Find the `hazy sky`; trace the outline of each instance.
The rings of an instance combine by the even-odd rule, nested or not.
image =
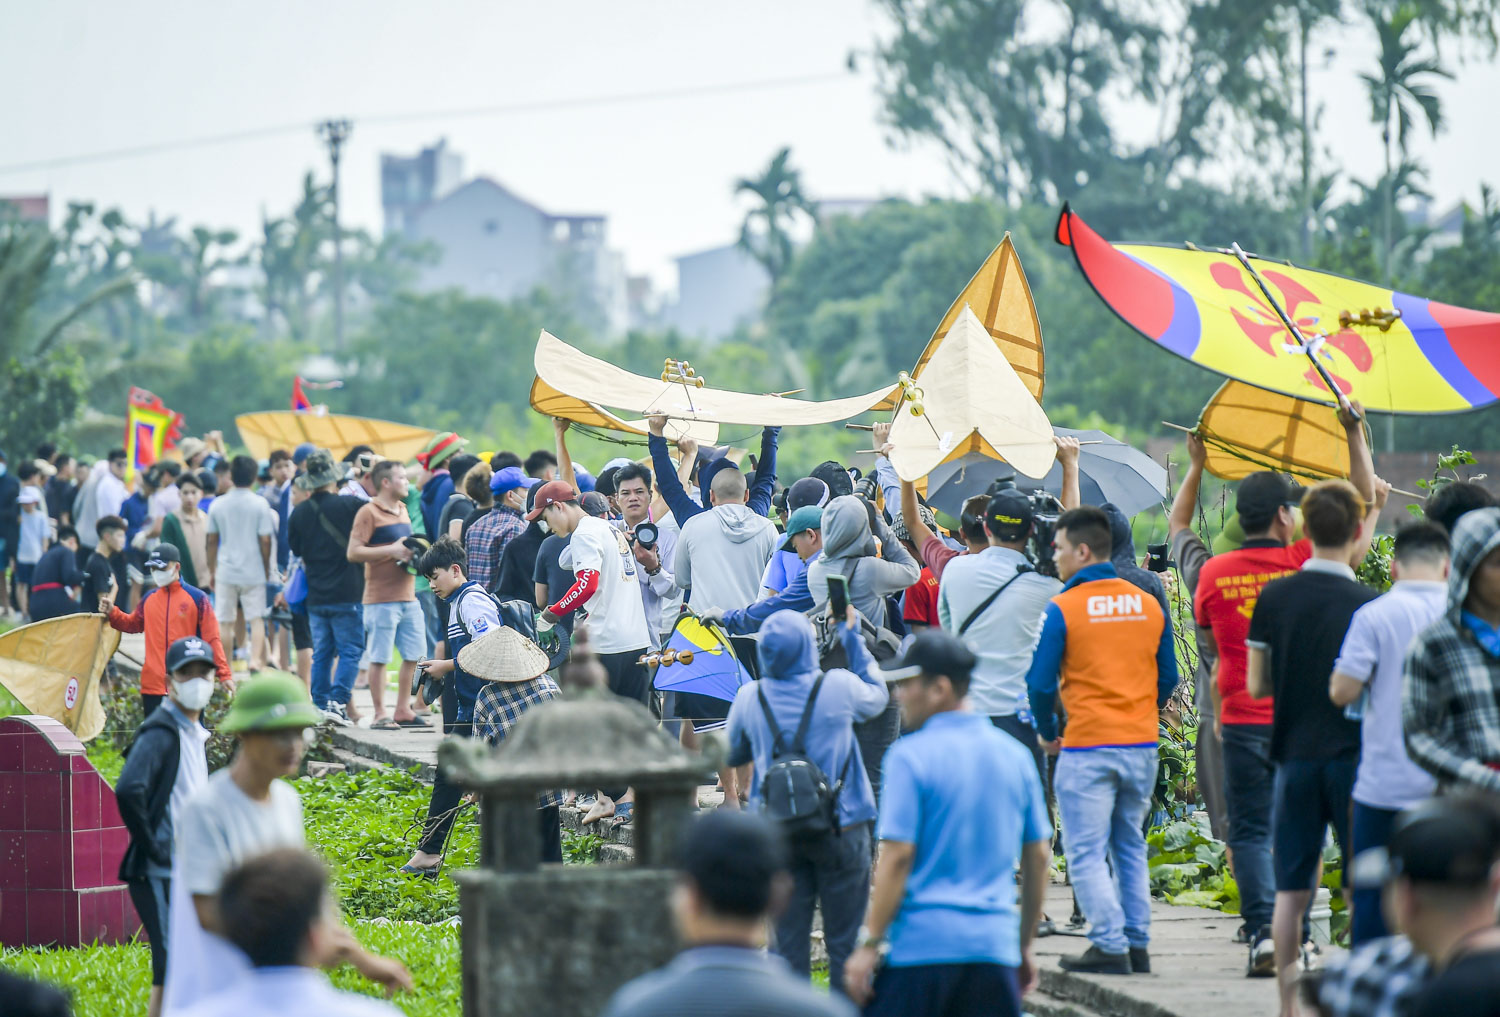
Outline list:
[[[356,121],[344,162],[344,214],[348,223],[379,230],[378,154],[412,152],[444,135],[465,158],[467,175],[490,175],[550,212],[607,212],[612,244],[624,250],[629,268],[674,285],[671,256],[733,240],[743,210],[730,193],[734,179],[760,169],[781,145],[790,145],[809,192],[819,197],[952,195],[960,189],[933,145],[902,152],[887,145],[870,76],[842,74],[848,52],[868,48],[882,24],[870,0],[762,0],[755,4],[704,3],[699,0],[544,3],[380,0],[299,2],[95,2],[0,3],[0,91],[0,166],[303,122],[307,129],[207,147],[53,168],[0,173],[0,194],[51,192],[55,205],[86,198],[142,219],[149,210],[187,222],[257,230],[262,208],[276,214],[289,210],[308,167],[326,173],[326,155],[310,124],[333,115]],[[1500,67],[1470,64],[1443,91],[1450,128],[1438,142],[1418,141],[1440,207],[1477,196],[1481,179],[1500,184],[1493,106],[1500,89]],[[1372,35],[1364,26],[1344,30],[1333,64],[1313,77],[1317,96],[1328,105],[1321,136],[1354,175],[1373,180],[1380,168],[1379,138],[1355,72],[1374,61]],[[394,122],[372,122],[401,114],[671,90],[814,75],[832,78],[800,86],[474,117],[433,116]]]

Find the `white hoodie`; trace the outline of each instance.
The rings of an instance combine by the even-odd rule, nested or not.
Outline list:
[[[769,519],[755,515],[745,504],[726,504],[694,516],[682,527],[675,553],[674,567],[677,586],[692,590],[688,605],[698,613],[710,608],[733,610],[745,608],[759,597],[761,575],[777,546],[779,534]]]

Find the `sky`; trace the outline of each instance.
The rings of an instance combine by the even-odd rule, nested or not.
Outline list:
[[[790,145],[807,193],[820,198],[958,196],[964,191],[934,144],[891,144],[870,71],[847,72],[848,54],[868,51],[884,24],[872,0],[764,0],[752,5],[685,0],[549,3],[370,0],[182,2],[49,0],[0,8],[0,37],[7,40],[0,87],[10,99],[0,110],[0,195],[50,192],[56,216],[68,200],[90,200],[142,220],[148,214],[256,233],[262,216],[290,210],[307,169],[327,175],[327,156],[311,125],[328,117],[349,117],[355,125],[344,155],[343,214],[345,223],[379,232],[379,153],[412,153],[442,137],[465,158],[466,176],[490,176],[551,213],[608,213],[610,243],[624,252],[628,270],[674,286],[673,256],[733,241],[746,204],[731,193],[735,179],[758,172],[781,146]],[[1500,185],[1500,136],[1491,129],[1500,65],[1469,63],[1442,89],[1450,130],[1434,142],[1422,135],[1414,150],[1429,166],[1437,207],[1477,198],[1481,179]],[[1316,98],[1327,105],[1318,139],[1354,176],[1378,176],[1382,153],[1356,71],[1373,63],[1373,34],[1360,25],[1327,40],[1335,55],[1312,79]],[[275,127],[291,128],[229,143],[14,172],[14,165]],[[563,102],[548,108],[459,117],[453,110]],[[791,79],[801,82],[727,92],[721,86]],[[674,97],[628,99],[662,91]]]

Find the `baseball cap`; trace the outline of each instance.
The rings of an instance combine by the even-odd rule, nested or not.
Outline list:
[[[780,546],[780,550],[787,551],[793,551],[792,539],[795,535],[810,530],[821,530],[822,509],[816,505],[804,505],[793,511],[788,520],[785,532],[785,538]]]
[[[313,727],[322,722],[322,714],[313,706],[306,686],[294,675],[277,671],[267,671],[245,683],[239,690],[230,709],[220,724],[220,730],[229,733],[252,731],[269,731]]]
[[[303,442],[296,446],[293,452],[292,459],[295,465],[300,466],[317,448],[312,442]]]
[[[1029,497],[1018,490],[1011,489],[998,492],[989,500],[985,513],[985,523],[991,534],[1001,540],[1014,541],[1022,539],[1029,533],[1033,523],[1034,516]]]
[[[1351,867],[1351,879],[1356,889],[1374,889],[1397,877],[1405,877],[1414,883],[1455,887],[1478,887],[1487,881],[1500,854],[1500,818],[1494,806],[1471,795],[1432,799],[1396,818],[1387,846],[1360,852]]]
[[[597,486],[595,479],[588,470],[575,464],[575,479],[579,490],[585,494],[595,491]]]
[[[492,493],[498,496],[519,488],[529,488],[539,483],[538,479],[529,477],[521,467],[510,466],[501,470],[492,476],[490,485]]]
[[[145,562],[145,567],[149,569],[165,569],[169,564],[181,564],[180,550],[174,545],[169,543],[160,543],[151,553]]]
[[[1240,481],[1237,490],[1236,510],[1243,526],[1252,531],[1258,531],[1269,525],[1280,507],[1298,505],[1302,499],[1305,489],[1293,483],[1289,477],[1279,473],[1264,471],[1251,474]]]
[[[810,476],[797,481],[787,490],[786,503],[789,512],[804,506],[814,506],[821,507],[827,504],[830,497],[830,489],[828,484],[819,478]]]
[[[574,502],[578,499],[576,493],[567,482],[559,480],[553,480],[544,484],[536,491],[533,508],[524,516],[529,522],[540,518],[545,509],[553,505]]]
[[[36,504],[41,502],[42,498],[40,490],[33,486],[24,486],[19,493],[17,500],[19,504]]]
[[[891,669],[882,669],[878,673],[882,680],[888,683],[898,682],[924,674],[968,677],[976,664],[976,657],[959,639],[942,630],[928,629],[917,634],[909,643],[899,661]]]
[[[586,491],[582,496],[580,503],[586,513],[597,518],[607,518],[609,511],[609,506],[606,497],[596,491]]]
[[[823,481],[828,488],[830,497],[837,497],[853,493],[853,481],[845,467],[835,461],[830,460],[821,463],[811,471],[811,478]]]
[[[630,464],[635,461],[627,457],[622,456],[611,459],[606,463],[601,471],[601,477],[603,470],[618,469]]]
[[[189,636],[175,640],[169,647],[165,659],[165,670],[171,675],[187,664],[198,662],[215,663],[214,653],[211,645],[198,636]]]

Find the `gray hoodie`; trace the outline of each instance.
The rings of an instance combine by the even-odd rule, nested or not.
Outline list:
[[[809,590],[817,610],[821,610],[828,602],[827,578],[831,574],[841,574],[850,580],[850,600],[865,618],[877,625],[886,625],[885,596],[903,593],[920,579],[921,567],[894,536],[879,514],[875,514],[876,531],[872,536],[869,511],[858,497],[847,495],[832,499],[824,508],[822,516],[823,554],[808,567]],[[876,537],[885,557],[877,557]]]
[[[757,515],[744,504],[726,504],[691,517],[682,528],[675,551],[674,573],[677,586],[691,590],[690,607],[700,612],[709,608],[736,610],[746,607],[759,597],[761,576],[777,546],[778,532],[769,519]]]

